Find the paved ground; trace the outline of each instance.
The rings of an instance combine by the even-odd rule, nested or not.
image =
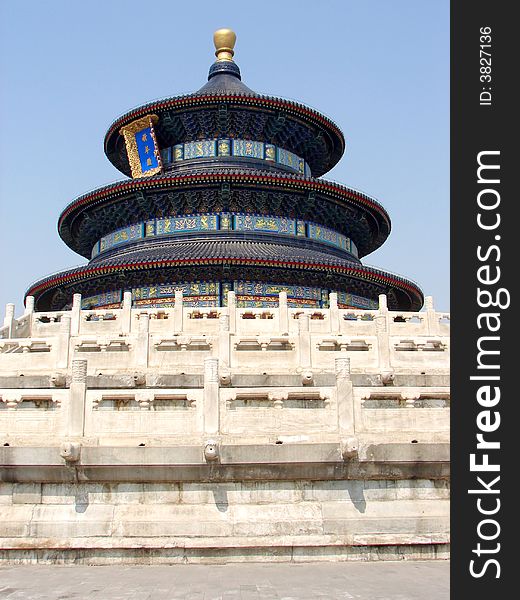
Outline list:
[[[424,562],[313,563],[297,564],[238,564],[216,565],[134,566],[26,566],[0,567],[0,599],[6,600],[235,600],[449,600],[449,561]]]

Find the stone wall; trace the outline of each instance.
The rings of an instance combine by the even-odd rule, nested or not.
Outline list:
[[[24,556],[31,559],[88,562],[101,564],[114,561],[195,562],[213,559],[295,560],[352,558],[365,559],[371,555],[376,558],[425,557],[445,556],[448,536],[448,490],[446,481],[417,480],[325,481],[299,481],[211,483],[158,483],[4,484],[0,500],[0,513],[5,530],[0,557],[22,560]]]
[[[0,559],[10,561],[68,561],[101,563],[120,560],[152,562],[279,559],[283,560],[445,557],[448,549],[449,415],[449,314],[435,312],[430,297],[420,313],[390,313],[382,295],[379,310],[339,310],[333,293],[330,309],[290,309],[282,292],[277,309],[237,309],[231,291],[226,308],[185,308],[179,292],[173,309],[133,309],[128,293],[120,310],[81,310],[81,297],[75,296],[72,311],[33,313],[30,297],[23,317],[15,318],[13,305],[8,305],[0,339]]]

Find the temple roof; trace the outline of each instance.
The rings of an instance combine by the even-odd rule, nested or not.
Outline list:
[[[208,82],[201,87],[195,94],[203,96],[209,94],[232,94],[252,96],[258,96],[258,94],[252,90],[241,81],[241,76],[239,67],[233,62],[229,61],[216,62],[211,66],[208,77]]]
[[[348,289],[352,289],[355,281],[374,283],[393,290],[409,299],[401,306],[405,310],[417,310],[422,305],[423,297],[421,290],[416,284],[404,278],[367,266],[355,261],[308,247],[296,247],[292,244],[239,240],[213,242],[203,238],[200,242],[167,240],[129,248],[91,262],[87,265],[56,273],[33,284],[26,294],[38,297],[55,288],[61,288],[71,283],[98,279],[103,281],[116,280],[127,286],[130,274],[139,279],[139,272],[148,275],[154,270],[171,270],[171,281],[182,280],[185,276],[180,273],[183,268],[196,267],[199,273],[204,266],[217,265],[235,268],[254,266],[265,268],[296,271],[321,272],[330,287],[331,283],[328,273],[336,280],[336,286],[345,286],[345,277],[352,281]]]
[[[327,290],[342,290],[373,300],[385,292],[394,308],[417,311],[423,304],[422,292],[416,284],[401,277],[363,265],[359,259],[378,248],[388,237],[391,225],[387,212],[378,202],[364,193],[318,178],[334,166],[344,152],[344,135],[329,118],[296,102],[258,94],[242,83],[240,69],[233,60],[235,33],[221,29],[215,34],[216,60],[209,70],[208,82],[193,94],[155,101],[128,112],[112,124],[105,138],[105,152],[114,165],[128,175],[130,155],[134,179],[116,182],[80,196],[65,208],[59,219],[58,232],[68,246],[85,257],[93,257],[89,264],[50,275],[33,284],[27,293],[35,296],[39,310],[66,306],[74,293],[96,294],[151,285],[204,280],[220,282],[245,280],[309,285]],[[147,175],[135,166],[137,152],[150,153],[150,134],[156,163]],[[147,122],[149,131],[140,128]],[[149,154],[147,164],[153,164]]]
[[[76,199],[65,208],[60,217],[58,225],[59,234],[68,246],[85,257],[89,257],[93,246],[102,236],[122,226],[153,217],[162,212],[167,216],[179,213],[207,212],[207,209],[187,209],[188,191],[204,188],[212,191],[215,198],[214,210],[245,211],[254,213],[269,214],[269,206],[261,207],[258,203],[264,200],[262,195],[252,197],[247,201],[240,196],[236,207],[232,197],[225,207],[220,198],[221,184],[228,184],[234,189],[268,190],[270,194],[280,191],[279,209],[272,214],[297,212],[299,218],[314,220],[325,225],[337,228],[353,239],[361,257],[378,248],[387,239],[391,228],[390,219],[386,211],[375,199],[336,183],[292,174],[247,170],[216,170],[209,172],[196,172],[173,175],[169,174],[117,182],[90,192]],[[171,191],[179,190],[179,196],[164,196]],[[269,205],[269,194],[265,203]]]
[[[126,175],[130,175],[130,169],[123,139],[119,132],[121,128],[141,117],[151,114],[157,115],[158,120],[155,126],[155,133],[161,148],[191,141],[221,137],[241,138],[272,143],[303,157],[310,167],[314,177],[319,177],[331,169],[340,159],[345,149],[345,139],[340,129],[332,120],[315,110],[293,101],[257,93],[242,82],[239,66],[231,58],[219,59],[219,48],[217,48],[217,60],[210,68],[207,83],[194,93],[157,100],[136,108],[117,118],[110,126],[105,137],[105,153],[114,166]]]
[[[222,239],[214,240],[202,235],[200,241],[188,240],[179,241],[163,240],[145,244],[141,244],[125,250],[120,249],[111,256],[104,257],[90,262],[93,267],[124,264],[143,261],[156,261],[175,260],[188,261],[192,259],[244,258],[259,261],[280,261],[285,263],[302,264],[321,264],[326,265],[361,266],[359,261],[350,260],[322,251],[307,247],[301,247],[293,240],[288,244],[254,240]]]

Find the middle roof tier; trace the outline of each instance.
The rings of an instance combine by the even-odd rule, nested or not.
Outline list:
[[[200,169],[187,173],[168,173],[150,177],[121,181],[99,188],[76,199],[62,212],[58,224],[58,230],[61,237],[70,248],[86,258],[92,258],[94,247],[104,238],[126,227],[145,223],[151,220],[201,215],[249,215],[288,219],[323,227],[349,239],[360,258],[377,249],[388,237],[391,227],[390,219],[384,208],[374,199],[362,193],[336,183],[295,174],[255,170],[224,169],[220,171],[213,169],[206,171]]]

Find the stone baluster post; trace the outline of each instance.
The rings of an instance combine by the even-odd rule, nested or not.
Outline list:
[[[139,313],[139,322],[135,353],[135,362],[137,366],[147,369],[148,365],[149,349],[149,314],[144,311]]]
[[[387,299],[386,295],[379,295],[379,309],[378,313],[375,317],[375,326],[376,330],[378,354],[379,370],[383,377],[386,378],[392,371],[390,357],[390,347],[388,322],[390,317],[387,306]]]
[[[303,313],[298,316],[299,340],[299,366],[302,368],[307,368],[311,367],[311,347],[310,324],[310,318],[308,314]]]
[[[173,323],[174,333],[182,333],[183,331],[184,310],[183,301],[183,294],[182,290],[175,290],[175,294],[174,313]]]
[[[287,301],[287,292],[283,291],[279,293],[279,305],[278,309],[279,323],[279,329],[280,335],[288,335],[289,331],[289,315]]]
[[[58,340],[58,345],[57,368],[62,369],[68,368],[70,347],[71,327],[71,315],[65,312],[61,317]]]
[[[69,437],[80,437],[84,435],[85,421],[86,390],[87,388],[87,360],[72,360],[72,375],[69,392],[68,415],[67,432]]]
[[[80,331],[81,307],[81,294],[74,294],[71,312],[71,335],[75,336],[79,335]]]
[[[27,296],[25,300],[25,306],[24,315],[32,314],[34,312],[35,302],[34,296]]]
[[[24,315],[28,315],[29,330],[28,337],[32,337],[35,302],[34,296],[27,296],[25,300],[25,306]]]
[[[350,358],[335,358],[336,391],[338,410],[338,425],[340,435],[345,434],[350,434],[354,433],[354,406],[353,385],[351,379]]]
[[[340,325],[339,312],[336,292],[331,292],[329,296],[329,314],[330,328],[330,332],[334,334],[340,334]]]
[[[13,336],[15,321],[14,312],[15,314],[15,304],[11,303],[6,304],[4,321],[3,326],[8,328],[8,338],[14,337]]]
[[[34,296],[27,296],[25,300],[25,304],[24,315],[28,315],[34,313],[35,301]]]
[[[439,335],[440,331],[439,324],[439,318],[434,308],[433,296],[426,296],[425,299],[426,316],[427,330],[428,335],[432,335],[434,336]]]
[[[206,358],[204,361],[204,396],[203,402],[204,430],[204,434],[218,434],[219,430],[219,385],[218,372],[219,360],[216,358]]]
[[[236,327],[236,321],[237,317],[236,310],[236,296],[234,291],[228,291],[227,295],[228,305],[229,323],[230,333],[235,334],[237,330]]]
[[[123,302],[121,311],[120,315],[121,320],[120,324],[121,332],[124,336],[130,334],[132,325],[131,321],[132,315],[131,311],[132,307],[132,293],[129,291],[125,291],[123,295]]]
[[[229,314],[221,314],[219,318],[219,338],[218,357],[221,362],[221,366],[227,370],[230,366],[230,335]]]

